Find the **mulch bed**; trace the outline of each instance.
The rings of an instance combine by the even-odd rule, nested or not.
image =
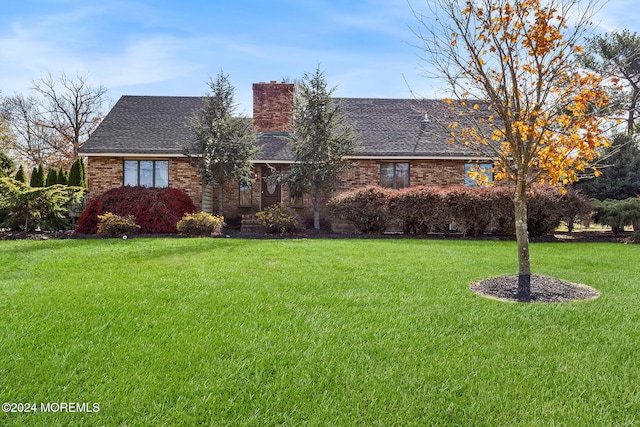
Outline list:
[[[531,298],[530,302],[547,303],[556,303],[595,299],[600,295],[596,290],[588,286],[574,283],[541,275],[531,275],[531,285],[530,290]],[[470,285],[470,289],[479,295],[503,301],[518,302],[517,293],[518,275],[504,275],[475,282]]]

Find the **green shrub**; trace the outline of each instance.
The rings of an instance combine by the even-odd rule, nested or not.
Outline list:
[[[640,198],[635,197],[622,200],[615,200],[609,199],[602,201],[591,199],[595,210],[594,221],[600,224],[610,226],[615,235],[624,230],[624,227],[632,225],[640,220]]]
[[[217,236],[222,233],[222,229],[225,225],[224,218],[221,216],[215,216],[205,212],[199,212],[197,213],[185,213],[182,219],[178,222],[176,227],[178,232],[182,235],[191,237],[198,236],[202,237],[209,236]]]
[[[32,188],[21,182],[10,178],[0,178],[0,227],[6,227],[16,230],[32,231],[38,228],[44,230],[55,231],[65,229],[69,226],[68,215],[68,208],[83,197],[84,190],[60,185],[54,185],[50,187],[40,187]]]
[[[131,215],[124,217],[108,212],[102,215],[98,215],[99,220],[97,233],[102,235],[111,236],[122,236],[139,232],[140,226],[135,223],[135,217]]]
[[[294,215],[291,214],[283,203],[279,203],[266,208],[262,211],[257,213],[256,216],[261,225],[271,232],[287,233],[296,231],[299,227],[299,222]]]

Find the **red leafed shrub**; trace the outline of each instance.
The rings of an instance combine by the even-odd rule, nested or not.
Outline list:
[[[154,188],[125,186],[113,189],[90,201],[78,220],[76,232],[84,234],[96,234],[98,227],[98,216],[108,212],[125,217],[133,214],[140,229],[140,233],[175,233],[177,223],[185,213],[192,213],[196,210],[193,202],[185,193],[180,190],[172,188]]]
[[[514,192],[513,188],[507,187],[493,187],[488,195],[491,203],[491,210],[493,219],[492,223],[495,234],[506,236],[511,236],[515,235],[515,217],[513,193]]]
[[[554,231],[559,226],[563,216],[564,206],[561,192],[559,188],[547,185],[533,185],[528,195],[527,205],[528,211],[528,231],[530,236],[541,236]]]
[[[513,194],[513,187],[453,187],[443,188],[425,186],[396,190],[375,187],[368,187],[346,192],[335,197],[328,203],[333,213],[352,223],[361,232],[383,232],[392,221],[401,224],[406,233],[425,234],[445,229],[448,224],[452,224],[455,230],[465,235],[478,236],[483,234],[488,230],[500,235],[511,236],[515,235],[515,220]],[[563,219],[568,222],[588,218],[592,208],[590,202],[583,196],[570,191],[563,194],[559,188],[546,185],[534,185],[528,195],[528,231],[530,236],[540,236],[554,231]]]
[[[350,222],[361,232],[366,233],[383,233],[389,225],[390,218],[390,200],[393,190],[373,186],[359,189],[340,194],[329,201],[328,204],[333,214],[337,215]]]
[[[391,203],[391,207],[392,215],[402,222],[404,231],[408,233],[421,234],[426,234],[438,229],[443,229],[446,225],[446,220],[444,212],[444,206],[441,191],[438,187],[420,186],[399,190],[392,196]]]
[[[491,202],[490,196],[493,189],[480,187],[453,187],[444,189],[442,199],[445,207],[447,219],[454,225],[455,229],[465,235],[478,236],[484,234],[492,219]]]
[[[563,220],[566,224],[570,232],[573,230],[576,223],[581,223],[585,225],[589,223],[591,219],[591,215],[594,209],[593,205],[589,198],[583,194],[581,192],[570,187],[561,197],[563,204]]]

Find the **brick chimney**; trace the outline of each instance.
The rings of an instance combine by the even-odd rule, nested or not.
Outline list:
[[[254,129],[258,132],[292,132],[293,110],[293,97],[295,85],[286,83],[278,83],[274,80],[269,83],[257,83],[253,84],[253,119]]]

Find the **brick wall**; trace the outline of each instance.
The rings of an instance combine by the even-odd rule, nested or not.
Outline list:
[[[261,173],[262,169],[267,164],[254,164],[254,174],[255,181],[252,188],[251,206],[239,207],[239,183],[236,181],[225,184],[224,189],[224,200],[223,200],[225,216],[228,218],[232,218],[240,216],[244,214],[254,214],[262,209],[261,203],[262,181],[263,178]],[[212,201],[212,213],[217,214],[218,210],[219,189],[216,187],[211,189]],[[288,202],[290,197],[288,186],[284,185],[281,189],[281,201]],[[279,170],[286,171],[288,166],[279,166]]]
[[[184,191],[192,200],[195,206],[198,211],[202,209],[202,182],[195,169],[191,165],[189,159],[185,158],[173,158],[169,160],[169,186]]]
[[[464,184],[464,161],[440,160],[416,160],[410,162],[410,186],[430,185],[444,187]],[[121,186],[123,182],[123,157],[88,157],[87,174],[90,199],[112,188]],[[187,158],[170,158],[169,163],[169,186],[183,190],[191,197],[198,210],[203,209],[203,188],[199,177]],[[356,166],[341,175],[337,183],[334,195],[357,188],[379,184],[381,160],[357,160]],[[224,194],[224,209],[226,218],[237,218],[244,214],[251,214],[261,210],[261,169],[263,165],[257,164],[254,170],[256,181],[252,189],[252,207],[239,207],[239,186],[237,182],[231,182],[225,185]],[[303,218],[311,219],[313,215],[312,201],[310,195],[305,195],[302,208],[295,209]],[[211,191],[211,212],[218,214],[218,189],[214,187]],[[289,190],[287,186],[282,186],[281,198],[286,204],[289,200]],[[327,213],[324,208],[321,214],[322,218],[327,218]]]
[[[421,160],[410,162],[410,180],[411,186],[429,185],[446,187],[447,186],[464,185],[464,161],[440,160]],[[332,195],[336,195],[343,192],[367,186],[379,184],[380,176],[380,160],[358,160],[357,165],[341,175],[337,183],[336,188]],[[254,170],[255,182],[252,189],[252,207],[238,207],[239,193],[239,187],[237,182],[225,184],[224,195],[224,209],[226,218],[236,218],[244,214],[251,214],[261,210],[261,186],[262,180],[261,171],[262,165],[256,164]],[[310,195],[305,195],[303,199],[303,207],[293,209],[310,223],[313,216],[312,200]],[[213,213],[218,213],[218,188],[213,188],[212,193],[212,200]],[[289,189],[286,185],[281,188],[281,200],[289,204]],[[323,200],[323,206],[321,210],[321,218],[324,220],[328,219],[328,212],[324,205],[330,196],[326,196]],[[288,166],[281,166],[281,170],[286,170]]]
[[[253,84],[253,121],[254,127],[257,132],[290,132],[294,129],[292,128],[293,112],[293,97],[295,85],[286,83],[278,83],[272,81],[269,83],[259,83]]]
[[[464,185],[464,167],[465,161],[445,160],[415,160],[410,162],[410,186],[417,186],[428,185],[445,187],[449,186]],[[380,179],[380,164],[383,161],[375,160],[357,160],[355,166],[341,175],[336,189],[338,193],[370,185],[379,185]]]
[[[89,196],[90,199],[96,197],[109,190],[123,185],[123,172],[124,158],[120,157],[88,157],[87,162],[87,177]],[[185,158],[173,158],[169,159],[169,186],[175,188],[182,190],[192,199],[198,211],[202,208],[202,187],[201,182],[194,168],[189,164],[189,160]]]
[[[123,159],[119,157],[88,157],[86,166],[89,197],[93,198],[113,188],[123,186]]]

